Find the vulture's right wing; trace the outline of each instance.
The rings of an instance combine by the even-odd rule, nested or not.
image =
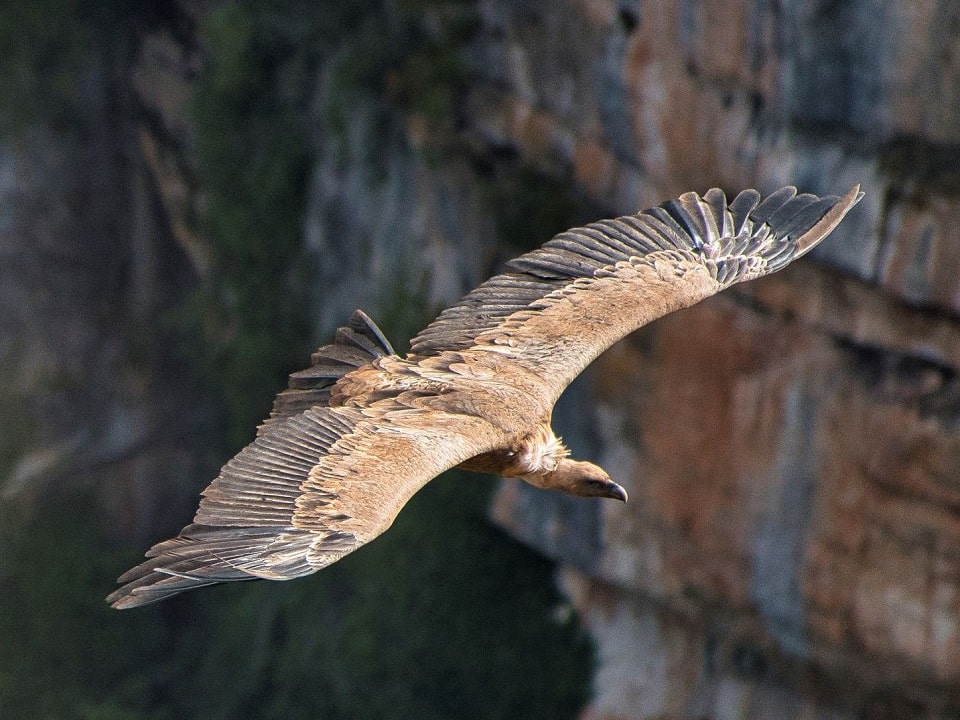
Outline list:
[[[559,234],[543,246],[508,263],[507,272],[489,279],[441,314],[411,342],[411,359],[427,365],[448,356],[496,357],[506,383],[510,381],[510,366],[516,366],[516,377],[535,375],[540,383],[533,393],[542,403],[530,413],[547,413],[567,385],[597,356],[616,341],[650,321],[704,299],[733,284],[777,271],[815,246],[831,232],[862,195],[856,186],[843,197],[800,194],[788,186],[762,200],[755,190],[744,191],[728,203],[723,192],[714,188],[701,197],[693,192],[636,215],[601,221]]]

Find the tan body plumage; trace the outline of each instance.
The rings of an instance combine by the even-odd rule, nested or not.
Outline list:
[[[729,203],[718,189],[701,196],[691,193],[638,215],[604,221],[562,233],[541,248],[509,263],[507,273],[493,277],[444,312],[412,341],[409,355],[399,358],[371,320],[358,311],[332,344],[314,352],[312,368],[292,375],[290,387],[278,395],[272,415],[259,429],[257,438],[226,465],[206,491],[192,525],[148,551],[148,560],[119,578],[124,585],[107,598],[119,609],[145,604],[191,588],[226,581],[257,578],[291,579],[324,567],[384,532],[413,494],[436,475],[452,467],[519,478],[539,487],[582,496],[626,500],[626,493],[597,465],[572,459],[549,425],[553,406],[567,385],[600,353],[622,337],[662,315],[693,304],[733,284],[776,271],[826,237],[861,196],[856,187],[841,198],[800,195],[788,187],[760,201],[759,193],[746,190]]]

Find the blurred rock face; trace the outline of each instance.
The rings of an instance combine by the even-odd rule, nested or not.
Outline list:
[[[147,102],[160,105],[185,87],[168,58],[153,53],[128,60],[120,47],[105,51],[103,38],[95,37],[83,51],[68,56],[72,64],[62,76],[46,77],[43,64],[26,68],[31,73],[16,79],[35,87],[38,108],[19,116],[14,102],[5,107],[0,123],[0,363],[4,375],[0,397],[0,501],[37,499],[49,490],[75,485],[97,487],[124,532],[148,537],[155,533],[161,511],[182,508],[183,479],[212,464],[189,438],[211,419],[200,403],[197,388],[173,351],[170,311],[196,279],[167,224],[175,214],[176,199],[151,166],[151,138],[130,114],[134,76],[145,69],[154,73],[142,86],[151,90]]]
[[[631,493],[628,505],[575,501],[504,482],[491,510],[498,524],[562,564],[560,580],[596,634],[600,660],[590,718],[956,718],[960,704],[960,321],[960,199],[960,10],[948,2],[788,2],[569,0],[554,3],[484,0],[476,5],[476,29],[459,52],[470,79],[457,97],[456,120],[437,127],[415,110],[394,113],[384,133],[382,98],[344,97],[329,66],[318,71],[314,122],[317,138],[303,227],[305,249],[318,259],[313,322],[321,338],[355,307],[401,315],[410,293],[434,307],[452,302],[518,250],[497,246],[492,208],[479,200],[491,181],[483,169],[507,160],[574,184],[601,215],[633,212],[688,190],[797,187],[816,193],[842,192],[858,181],[868,195],[810,260],[658,322],[613,348],[561,399],[555,423],[577,455],[601,462]],[[42,128],[0,148],[2,240],[0,350],[10,403],[38,397],[43,432],[0,424],[28,436],[6,464],[5,493],[23,493],[40,475],[91,475],[135,514],[128,526],[140,529],[196,461],[188,422],[201,425],[194,391],[175,366],[156,361],[162,340],[144,336],[139,355],[129,353],[128,333],[159,325],[164,310],[206,263],[202,241],[188,230],[191,154],[184,104],[195,57],[166,35],[147,38],[139,60],[122,68],[90,67],[91,88],[122,72],[153,121],[125,126],[97,93],[86,94],[83,143]],[[157,123],[184,140],[178,164],[156,141]],[[346,109],[347,130],[331,128],[327,109],[333,100]],[[424,157],[437,142],[452,146],[439,162]],[[74,213],[91,240],[78,251]]]

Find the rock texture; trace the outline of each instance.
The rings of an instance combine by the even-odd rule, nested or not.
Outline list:
[[[118,60],[94,38],[90,50],[70,72],[70,98],[54,100],[41,89],[43,103],[64,102],[58,117],[7,127],[11,113],[3,113],[5,132],[0,143],[0,359],[4,379],[0,399],[5,410],[0,425],[0,500],[35,498],[70,483],[95,486],[111,503],[119,527],[131,534],[152,536],[157,506],[181,507],[181,478],[192,476],[203,453],[189,438],[203,418],[197,388],[179,362],[166,313],[193,282],[192,270],[167,223],[172,215],[162,204],[173,197],[160,192],[162,177],[151,168],[150,137],[133,119],[130,87],[116,81],[144,69]],[[177,89],[168,73],[160,73],[166,93]],[[157,72],[163,65],[154,58],[147,63]]]
[[[345,90],[340,74],[359,40],[351,34],[323,51],[310,116],[315,146],[303,226],[304,248],[318,260],[313,322],[319,339],[358,305],[382,314],[385,326],[410,330],[422,317],[413,304],[439,308],[481,280],[518,249],[498,244],[496,235],[526,194],[489,195],[505,167],[576,187],[576,221],[637,210],[690,189],[797,186],[816,193],[841,192],[859,181],[867,196],[812,259],[658,322],[613,348],[562,399],[555,422],[577,455],[599,461],[631,491],[629,505],[583,503],[504,482],[491,508],[496,523],[560,563],[559,580],[595,634],[599,659],[589,720],[640,718],[956,718],[960,713],[960,237],[955,219],[960,209],[960,9],[950,2],[672,0],[657,4],[628,0],[481,0],[466,8],[442,2],[422,20],[426,38],[441,36],[450,7],[471,17],[471,34],[451,51],[464,66],[442,118],[398,99],[405,79],[394,67],[373,92]],[[157,327],[168,297],[179,297],[210,260],[190,218],[202,203],[191,184],[191,131],[184,110],[195,60],[182,36],[148,35],[132,65],[85,68],[90,116],[76,137],[42,126],[0,144],[0,332],[1,399],[37,421],[37,428],[1,417],[0,490],[10,495],[41,491],[43,479],[105,474],[106,496],[118,497],[141,533],[163,486],[189,504],[194,490],[178,488],[194,453],[182,419],[199,413],[188,381],[158,351],[165,341],[137,334],[143,323]],[[151,123],[115,111],[118,98],[143,105]],[[130,96],[109,83],[125,72]],[[99,245],[77,245],[77,228]]]

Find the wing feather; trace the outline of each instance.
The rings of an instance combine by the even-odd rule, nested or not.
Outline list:
[[[731,237],[737,234],[733,224],[734,220],[733,216],[727,205],[725,194],[717,188],[712,188],[703,197],[704,201],[709,204],[711,213],[718,223],[718,232],[720,237]]]
[[[147,553],[147,560],[120,577],[121,587],[107,598],[117,609],[152,603],[189,589],[221,582],[262,578],[281,580],[307,575],[331,563],[382,533],[413,494],[436,475],[475,455],[494,449],[504,439],[491,425],[478,418],[403,406],[387,400],[373,409],[315,407],[295,417],[280,420],[225,465],[217,479],[204,491],[195,519],[176,537],[156,545]]]
[[[289,387],[277,395],[270,416],[259,428],[259,434],[267,433],[277,420],[294,416],[316,406],[324,406],[329,403],[331,387],[344,375],[381,357],[395,354],[391,344],[373,321],[363,311],[355,310],[347,325],[336,330],[334,343],[317,349],[311,356],[312,367],[293,373],[289,376]]]
[[[445,311],[410,343],[412,360],[456,351],[482,355],[496,352],[500,364],[511,363],[543,378],[538,394],[548,409],[569,382],[610,344],[653,319],[706,298],[728,286],[778,270],[825,238],[861,196],[856,186],[843,197],[800,194],[788,186],[762,199],[754,189],[742,192],[728,204],[722,191],[713,188],[702,197],[692,192],[639,214],[600,222],[562,233],[541,248],[509,262],[506,273],[492,278]]]
[[[770,225],[776,212],[787,206],[796,195],[796,187],[788,186],[778,190],[764,198],[750,214],[750,218],[756,223]]]
[[[752,223],[750,218],[755,208],[759,205],[761,198],[760,193],[753,189],[747,189],[739,193],[729,205],[728,209],[733,219],[733,232],[727,235],[731,237],[738,235],[746,229],[748,223]]]
[[[683,246],[685,237],[691,239],[700,246],[712,244],[716,244],[721,238],[713,208],[700,197],[692,193],[688,193],[675,200],[669,201],[663,204],[662,208],[667,212],[675,224],[675,229],[680,231],[680,240],[677,246]]]

